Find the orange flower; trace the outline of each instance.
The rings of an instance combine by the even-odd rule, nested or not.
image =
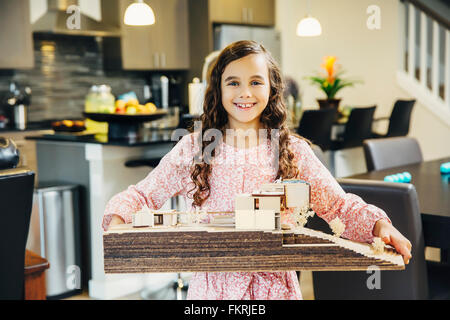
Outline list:
[[[327,80],[330,84],[333,84],[335,79],[335,75],[334,74],[335,70],[334,66],[337,59],[335,56],[328,56],[324,57],[324,63],[320,66],[324,69],[325,69],[328,75]]]

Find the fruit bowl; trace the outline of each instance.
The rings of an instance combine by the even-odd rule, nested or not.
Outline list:
[[[133,123],[146,122],[156,120],[161,118],[167,115],[167,110],[156,110],[155,112],[149,113],[130,114],[112,113],[98,113],[82,112],[85,117],[95,121],[113,123]]]
[[[169,113],[165,110],[155,110],[157,111],[148,114],[142,113],[136,114],[104,113],[93,113],[83,112],[84,116],[92,120],[102,122],[108,122],[108,139],[112,140],[119,139],[136,139],[140,134],[139,132],[142,125],[145,122],[153,121],[161,118],[167,115]]]
[[[86,130],[85,124],[84,121],[78,120],[61,120],[63,121],[58,121],[52,122],[52,129],[56,132],[81,132]]]

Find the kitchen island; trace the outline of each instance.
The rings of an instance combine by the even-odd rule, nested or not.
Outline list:
[[[175,136],[174,130],[166,129],[150,130],[137,139],[128,139],[108,141],[107,135],[89,135],[45,134],[26,138],[36,142],[37,165],[39,174],[39,183],[67,183],[81,185],[82,199],[80,212],[82,224],[81,228],[85,238],[82,255],[84,261],[81,268],[82,276],[89,280],[89,295],[94,298],[101,299],[112,299],[139,291],[148,280],[149,275],[119,275],[111,274],[105,275],[103,262],[102,219],[105,207],[111,197],[143,179],[153,169],[149,166],[129,167],[124,165],[127,161],[145,158],[161,158],[170,151],[180,137]],[[171,201],[169,199],[161,209],[172,209]],[[184,205],[181,201],[179,210],[184,210]],[[158,276],[163,279],[164,275]]]

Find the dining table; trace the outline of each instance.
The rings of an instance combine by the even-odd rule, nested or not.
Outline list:
[[[411,179],[410,183],[414,185],[418,196],[419,203],[423,227],[424,237],[426,246],[433,247],[441,249],[441,261],[449,262],[450,242],[450,173],[441,173],[440,166],[444,163],[450,162],[450,157],[438,159],[412,164],[404,165],[387,169],[373,171],[361,174],[353,175],[345,178],[358,179],[380,180],[383,181],[386,176],[406,172],[411,173]]]

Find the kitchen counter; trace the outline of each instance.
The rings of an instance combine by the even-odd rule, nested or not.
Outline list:
[[[109,140],[107,134],[85,135],[81,135],[66,133],[44,134],[42,135],[26,137],[27,139],[32,140],[49,141],[72,142],[107,145],[114,146],[134,147],[173,142],[177,141],[179,139],[172,140],[172,134],[174,130],[173,128],[169,128],[165,129],[149,129],[144,132],[141,137],[134,139],[121,139]]]
[[[35,123],[29,123],[27,124],[27,128],[22,130],[20,129],[6,127],[4,128],[0,128],[0,135],[7,133],[26,132],[32,131],[47,130],[51,129],[51,124],[46,122],[37,122]]]

